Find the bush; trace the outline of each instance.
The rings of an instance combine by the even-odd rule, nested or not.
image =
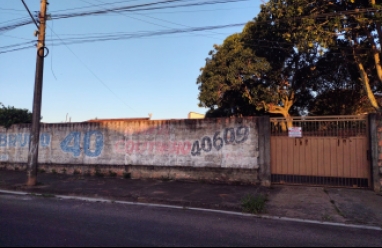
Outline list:
[[[241,202],[241,205],[243,212],[255,214],[259,214],[264,212],[265,210],[265,205],[267,201],[267,196],[261,195],[254,196],[250,194],[249,194],[243,198]]]
[[[32,113],[28,112],[30,111],[26,109],[19,109],[12,107],[5,107],[1,102],[0,104],[0,126],[7,128],[11,127],[14,124],[20,124],[31,123],[32,119]]]

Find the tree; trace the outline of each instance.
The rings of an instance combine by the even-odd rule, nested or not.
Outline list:
[[[364,90],[362,83],[358,78],[359,74],[355,63],[353,63],[352,56],[347,54],[342,48],[347,46],[348,41],[338,40],[337,45],[339,47],[330,49],[322,56],[321,56],[315,65],[312,79],[315,83],[313,84],[320,86],[314,88],[315,98],[310,102],[309,109],[309,114],[316,115],[351,115],[365,113],[375,112]]]
[[[11,127],[14,124],[18,124],[31,123],[32,119],[32,113],[28,112],[30,111],[26,109],[18,109],[10,106],[6,107],[1,103],[0,104],[0,126],[5,126],[3,127],[7,128]]]
[[[275,0],[267,3],[265,9],[271,17],[268,23],[280,27],[278,35],[293,43],[299,51],[307,51],[316,49],[318,54],[324,54],[326,49],[335,48],[341,48],[347,55],[349,60],[356,66],[358,74],[357,80],[361,81],[366,95],[372,105],[377,111],[381,111],[381,106],[373,93],[382,89],[382,67],[380,59],[380,45],[377,44],[382,40],[381,20],[382,22],[381,1],[373,0],[318,0],[314,1],[304,0]],[[346,47],[337,45],[339,41],[348,41]]]
[[[205,67],[201,69],[201,74],[197,80],[200,92],[199,97],[200,107],[206,107],[210,109],[207,114],[208,117],[219,116],[233,116],[231,115],[242,116],[259,114],[259,109],[255,104],[267,99],[272,98],[265,85],[263,85],[261,80],[267,72],[271,69],[269,63],[263,58],[257,57],[250,48],[246,48],[244,45],[242,34],[235,34],[228,37],[222,45],[214,45],[214,50],[210,52],[210,58],[207,59]]]
[[[264,112],[283,115],[287,121],[287,126],[292,126],[291,115],[320,114],[352,114],[382,110],[380,103],[374,93],[382,91],[382,68],[378,40],[382,40],[381,21],[382,17],[381,6],[377,5],[375,0],[368,1],[364,0],[273,0],[261,6],[261,10],[257,17],[246,25],[242,33],[230,37],[220,46],[215,46],[198,80],[200,106],[209,107],[208,116],[253,115],[263,114]],[[247,60],[252,56],[255,61],[266,61],[270,70],[253,71],[248,74],[242,73],[240,68],[231,68],[232,61],[240,62],[244,56]],[[229,77],[226,71],[235,71],[236,81]],[[336,93],[339,97],[333,97]]]

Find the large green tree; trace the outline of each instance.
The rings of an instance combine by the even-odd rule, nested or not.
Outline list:
[[[381,22],[380,1],[344,0],[273,0],[262,5],[259,15],[248,23],[242,32],[229,37],[221,46],[215,46],[198,80],[200,106],[209,107],[208,116],[251,115],[266,112],[283,115],[287,120],[287,125],[291,125],[291,115],[314,114],[355,114],[382,110],[381,105],[374,93],[382,90],[382,67],[380,61],[380,47],[379,42],[382,38]],[[246,74],[243,66],[233,66],[251,58],[261,64],[267,63],[267,68],[255,67]]]
[[[262,84],[262,79],[271,68],[268,62],[263,58],[256,56],[253,50],[244,46],[242,34],[235,34],[228,37],[222,45],[215,45],[214,50],[210,52],[210,57],[207,58],[205,67],[201,69],[201,74],[197,80],[200,92],[199,97],[201,107],[209,108],[208,116],[230,116],[235,115],[239,116],[259,114],[259,110],[255,104],[264,100],[269,101],[273,96],[269,91],[266,86]]]
[[[5,107],[1,102],[0,104],[0,126],[7,128],[11,127],[14,124],[18,124],[31,123],[32,119],[32,114],[26,109],[20,109],[13,107],[9,107],[11,106]]]
[[[338,40],[337,48],[332,48],[323,55],[319,59],[316,63],[310,79],[312,82],[313,80],[315,96],[309,104],[309,114],[314,115],[348,115],[375,112],[365,92],[362,82],[358,79],[359,75],[356,65],[352,59],[352,55],[349,56],[342,48],[347,46],[348,41]]]
[[[358,74],[357,80],[361,81],[365,93],[371,104],[377,111],[381,111],[381,107],[375,96],[375,92],[381,90],[382,76],[382,67],[380,59],[380,41],[382,37],[381,23],[382,17],[380,0],[273,0],[263,6],[262,11],[267,13],[271,17],[267,22],[268,24],[280,27],[278,30],[278,35],[293,43],[296,48],[301,52],[316,50],[318,54],[324,54],[328,49],[335,48],[340,48],[347,54],[347,61],[343,61],[342,63],[352,62],[356,67]],[[338,41],[348,41],[347,46],[338,46]]]

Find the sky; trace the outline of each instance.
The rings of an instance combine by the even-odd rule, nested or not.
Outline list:
[[[245,23],[257,16],[262,1],[254,0],[199,6],[190,6],[179,8],[169,8],[131,12],[111,12],[107,14],[58,19],[54,18],[65,13],[76,13],[157,2],[162,0],[50,0],[48,11],[52,16],[46,32],[47,46],[49,53],[45,60],[42,111],[43,121],[56,123],[68,121],[70,116],[72,122],[80,122],[96,118],[101,119],[147,117],[151,112],[153,120],[164,119],[186,119],[189,112],[205,113],[207,109],[198,107],[198,87],[196,80],[214,44],[221,44],[226,37],[243,29],[243,25],[221,29],[151,36],[137,35],[141,34],[179,29],[183,30],[198,27],[215,26]],[[4,105],[32,110],[36,57],[36,51],[33,47],[13,52],[1,53],[13,49],[4,47],[37,40],[33,33],[37,29],[33,23],[5,32],[0,32],[0,100]],[[24,20],[31,20],[21,0],[0,0],[0,28]],[[121,36],[124,32],[132,35],[131,39],[111,40],[73,44],[72,39],[92,35],[107,37]],[[40,10],[40,0],[24,0],[33,14]],[[166,6],[208,1],[212,0],[184,0],[159,6]]]

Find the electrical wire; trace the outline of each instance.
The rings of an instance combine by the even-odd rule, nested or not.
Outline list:
[[[114,12],[134,12],[152,10],[163,9],[176,8],[198,6],[217,4],[247,1],[249,0],[213,0],[205,1],[194,3],[178,4],[174,5],[160,6],[160,5],[172,3],[177,2],[183,2],[186,0],[168,0],[166,1],[161,1],[152,3],[124,6],[95,11],[81,12],[77,12],[58,15],[52,16],[52,19],[61,19],[84,16],[89,16],[106,14]],[[275,25],[284,21],[308,18],[313,18],[317,19],[321,18],[336,17],[343,16],[347,14],[355,14],[368,13],[381,12],[381,9],[371,8],[367,8],[365,9],[360,9],[344,11],[340,12],[317,14],[313,14],[302,16],[298,16],[283,18],[274,18],[270,20],[257,20],[255,21],[257,25],[262,24],[271,24]],[[27,25],[31,23],[30,21],[23,21],[10,25],[4,26],[0,26],[0,32],[5,31],[11,30],[21,26]]]
[[[191,27],[186,25],[180,24],[173,22],[169,21],[159,18],[152,17],[145,15],[137,13],[135,13],[135,14],[156,20],[157,20],[168,23],[184,27],[193,28]],[[117,12],[117,13],[126,17],[131,18],[142,21],[143,22],[151,24],[157,26],[168,28],[170,28],[170,27],[162,25],[156,24],[157,23],[148,22],[144,20],[136,18],[129,16],[128,17],[125,13],[121,13]],[[210,38],[216,39],[217,38],[201,34],[197,36],[204,36]],[[218,34],[220,34],[219,33],[208,31],[209,33]],[[90,4],[90,3],[84,0],[80,0],[83,2]],[[103,2],[98,0],[94,0],[101,3],[105,3]],[[219,40],[221,40],[220,38]]]
[[[99,36],[91,36],[91,35],[80,37],[75,37],[67,38],[67,42],[71,44],[77,44],[81,43],[102,41],[113,40],[130,39],[135,38],[141,38],[155,36],[172,34],[188,32],[194,32],[210,30],[229,27],[231,27],[227,25],[223,26],[208,27],[196,28],[184,29],[182,30],[178,29],[161,31],[155,32],[125,33],[103,34],[109,37]],[[20,21],[12,25],[9,25],[5,27],[0,27],[0,35],[2,31],[12,29],[19,26],[25,25],[30,22],[26,21]],[[345,13],[353,13],[368,12],[373,11],[370,9],[358,10],[352,10],[341,12],[335,13],[336,16],[341,15]],[[118,10],[126,10],[126,6],[116,8],[104,9],[104,11],[110,12],[114,12]],[[268,46],[266,47],[274,48],[282,43],[276,41],[261,40],[264,42],[277,42],[277,45]],[[160,1],[162,2],[149,3],[149,5],[156,4],[171,3],[175,1]],[[198,4],[208,3],[217,2],[217,1],[205,1],[201,2],[198,2]],[[138,6],[145,6],[148,4],[139,4],[141,5],[130,6],[127,8],[134,8]],[[310,15],[304,17],[319,17],[319,15]],[[232,2],[230,1],[218,1],[218,3],[227,2]],[[280,19],[276,19],[277,21],[285,20],[289,18]],[[253,21],[253,23],[258,24],[258,21]],[[96,7],[96,5],[88,6],[89,7]],[[186,2],[180,0],[177,2]],[[233,27],[234,26],[238,25],[233,23]],[[135,0],[130,0],[129,2],[131,2]],[[301,16],[297,18],[304,18]],[[172,6],[165,6],[168,7],[174,7]],[[239,25],[246,25],[244,24],[238,24]],[[162,8],[164,6],[158,6]],[[132,9],[128,9],[129,12]],[[99,11],[95,12],[99,14]],[[332,12],[330,15],[334,15]],[[293,17],[294,20],[297,17]],[[180,23],[175,25],[181,25]],[[94,11],[90,13],[95,13]],[[273,23],[275,20],[272,20]]]
[[[83,43],[103,41],[116,40],[123,40],[137,38],[157,36],[175,34],[183,33],[198,32],[202,31],[220,29],[236,27],[241,27],[245,25],[245,23],[240,23],[236,24],[232,24],[215,26],[197,27],[184,29],[172,29],[160,31],[146,32],[124,33],[109,33],[89,35],[84,36],[80,37],[69,37],[65,39],[68,44],[79,44]]]
[[[99,78],[91,68],[80,59],[68,45],[69,44],[66,44],[64,40],[62,40],[58,34],[48,25],[47,25],[48,27],[52,32],[62,43],[73,55],[97,80],[99,82],[107,89],[119,100],[126,106],[132,110],[133,112],[137,113],[137,112],[113,91],[111,89],[104,81]]]
[[[78,12],[63,14],[52,16],[53,19],[61,19],[77,17],[89,16],[100,15],[109,13],[114,12],[123,12],[142,11],[164,9],[180,8],[189,7],[220,4],[229,3],[248,1],[250,0],[211,0],[193,3],[178,4],[174,5],[157,6],[155,5],[160,5],[167,4],[175,2],[183,2],[180,0],[166,0],[168,1],[163,1],[152,3],[125,6],[110,8],[103,10],[98,10],[83,12]]]

